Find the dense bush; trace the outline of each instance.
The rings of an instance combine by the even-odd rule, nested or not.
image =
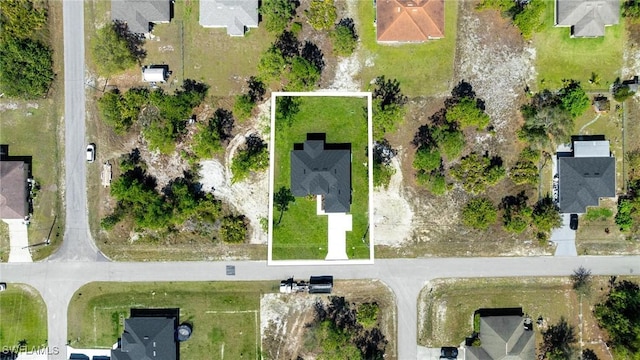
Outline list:
[[[258,66],[258,72],[261,78],[266,81],[270,81],[279,78],[286,68],[287,63],[281,51],[276,47],[272,45],[262,55],[259,61]]]
[[[561,103],[561,107],[570,114],[574,118],[576,118],[583,114],[590,106],[590,100],[578,81],[574,80],[565,80],[563,88],[559,90],[558,96],[559,96]]]
[[[355,50],[357,45],[358,37],[353,19],[349,18],[342,18],[336,26],[334,30],[331,34],[331,36],[333,47],[333,52],[339,56],[350,56]]]
[[[320,78],[321,70],[308,60],[300,56],[296,56],[292,61],[289,77],[289,82],[287,86],[287,91],[309,91],[313,89]]]
[[[309,4],[309,9],[304,12],[310,25],[317,30],[329,30],[333,26],[337,16],[334,0],[311,0]]]
[[[636,358],[640,351],[640,289],[638,284],[627,280],[624,280],[613,285],[604,302],[600,303],[595,306],[594,314],[598,321],[600,327],[606,330],[611,341],[607,343],[612,345],[617,358]]]
[[[240,181],[247,177],[251,171],[259,171],[265,169],[269,166],[269,156],[267,144],[260,138],[258,134],[251,134],[245,138],[245,147],[238,150],[236,155],[233,160],[231,167],[234,182]]]
[[[503,198],[500,206],[503,211],[503,225],[506,231],[516,233],[521,233],[528,227],[532,220],[532,209],[527,205],[528,197],[522,192],[515,196],[510,195]]]
[[[462,185],[465,191],[476,194],[484,192],[487,186],[494,185],[504,177],[506,172],[502,164],[502,160],[498,157],[490,158],[486,155],[482,156],[474,152],[469,155],[461,159],[460,163],[451,169],[451,175],[456,179],[462,182]]]
[[[539,200],[535,205],[533,211],[533,223],[535,224],[539,231],[549,233],[552,229],[560,227],[562,224],[562,220],[560,215],[558,206],[556,205],[551,197],[547,195]]]
[[[405,110],[404,106],[408,100],[406,96],[402,94],[399,81],[395,79],[386,79],[383,75],[375,79],[373,92],[373,129],[374,139],[378,140],[383,138],[385,134],[395,131],[398,125],[403,119],[405,114]]]
[[[446,114],[446,118],[448,122],[456,122],[463,128],[471,126],[475,127],[479,130],[486,128],[490,121],[489,116],[485,113],[478,100],[467,97],[463,97],[454,105],[448,108]]]
[[[527,141],[529,145],[535,148],[540,148],[553,147],[558,144],[567,142],[569,140],[574,128],[574,120],[571,113],[565,108],[573,102],[566,99],[563,106],[563,100],[564,98],[555,93],[545,89],[533,96],[531,102],[521,107],[521,111],[525,121],[524,125],[518,132],[518,137],[522,140]],[[572,94],[569,98],[573,98]]]
[[[234,124],[233,114],[229,111],[218,107],[214,113],[213,117],[209,119],[207,123],[198,125],[198,131],[194,136],[194,141],[193,150],[196,156],[203,158],[211,158],[222,149],[223,143],[226,143],[230,139]]]
[[[629,20],[631,23],[636,23],[640,21],[640,1],[636,0],[625,0],[622,5],[622,16]]]
[[[623,102],[627,99],[635,94],[630,88],[629,85],[621,83],[618,78],[618,80],[613,84],[612,89],[612,91],[614,99],[618,102]]]
[[[285,96],[280,96],[276,98],[275,125],[277,129],[283,129],[292,125],[296,114],[299,112],[299,108],[301,101],[299,97]]]
[[[543,17],[545,10],[545,5],[544,0],[516,1],[512,0],[482,0],[477,7],[479,10],[488,9],[495,9],[501,11],[503,17],[511,19],[514,25],[518,27],[524,39],[530,39],[534,33],[543,29],[544,25],[544,21]]]
[[[221,240],[227,243],[242,243],[246,240],[247,234],[247,225],[245,215],[235,216],[229,215],[222,218],[220,227],[219,234]]]
[[[519,185],[526,184],[537,185],[539,178],[539,174],[538,163],[540,155],[540,151],[530,148],[525,148],[521,153],[517,162],[509,171],[509,175],[513,182]]]
[[[294,16],[297,5],[297,1],[287,0],[263,0],[259,10],[266,29],[272,33],[281,33],[287,26],[289,22]]]
[[[436,170],[440,168],[442,164],[442,159],[438,150],[433,148],[421,147],[417,150],[413,163],[414,169],[418,170],[422,170],[426,172],[430,172]]]
[[[394,168],[391,165],[391,160],[397,155],[397,151],[393,149],[386,138],[380,141],[376,141],[372,149],[373,153],[373,183],[375,187],[381,186],[386,188],[390,181],[391,177],[395,172]]]
[[[236,96],[234,105],[233,109],[233,113],[238,120],[241,121],[248,119],[251,115],[251,113],[255,104],[251,100],[250,96],[247,94],[240,94]]]
[[[0,91],[7,96],[28,99],[40,98],[46,95],[54,78],[53,68],[52,51],[48,45],[40,39],[48,37],[46,33],[47,9],[41,6],[36,6],[33,0],[0,1]]]
[[[493,203],[487,198],[480,197],[472,199],[462,208],[462,221],[464,225],[477,229],[483,230],[486,229],[496,221],[497,215],[497,210]]]
[[[96,34],[91,41],[91,49],[93,58],[97,68],[98,73],[102,76],[108,77],[123,71],[132,67],[137,63],[138,59],[131,51],[127,38],[120,36],[116,30],[117,24],[113,22],[98,30]]]

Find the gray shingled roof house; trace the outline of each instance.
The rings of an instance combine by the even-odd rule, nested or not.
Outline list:
[[[585,213],[587,206],[598,206],[600,197],[614,197],[616,193],[616,173],[615,158],[611,156],[609,148],[609,141],[602,140],[598,141],[573,141],[573,157],[558,157],[558,163],[559,205],[561,213],[574,213],[578,214]]]
[[[27,179],[29,175],[29,167],[27,163],[23,161],[10,161],[2,160],[0,163],[0,219],[23,219],[29,214],[28,197],[29,196]]]
[[[111,16],[112,20],[119,20],[127,23],[130,31],[134,33],[146,34],[150,32],[151,27],[151,23],[166,23],[170,22],[171,16],[171,7],[172,5],[170,0],[111,0]]]
[[[555,13],[555,26],[571,27],[571,37],[599,37],[605,35],[605,26],[614,25],[619,23],[620,0],[556,0]]]
[[[257,28],[259,19],[258,8],[258,0],[200,0],[200,13],[199,22],[201,26],[213,28],[226,28],[229,36],[243,36],[248,28]]]
[[[294,144],[294,148],[291,152],[291,189],[294,196],[322,195],[324,204],[324,211],[328,213],[346,213],[350,211],[351,195],[351,153],[350,144],[326,144],[324,138],[314,137],[314,134],[308,134],[308,140],[301,144]]]
[[[535,356],[535,339],[534,332],[525,330],[523,317],[515,315],[498,316],[480,316],[480,336],[481,346],[467,346],[465,354],[467,360],[496,360],[500,359],[519,360],[534,360]]]
[[[111,360],[174,360],[178,359],[178,348],[176,343],[175,334],[177,319],[173,317],[132,317],[125,320],[125,329],[120,339],[119,339],[117,348],[111,351]]]

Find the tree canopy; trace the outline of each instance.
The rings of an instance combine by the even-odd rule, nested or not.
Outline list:
[[[462,221],[464,225],[471,227],[475,229],[485,230],[497,220],[497,209],[489,198],[481,197],[472,199],[462,208]]]
[[[290,189],[283,186],[278,191],[274,193],[274,205],[279,212],[280,212],[279,219],[276,224],[277,225],[281,223],[284,212],[287,211],[291,202],[295,202],[295,198],[292,193]]]
[[[638,284],[627,280],[623,280],[614,284],[603,303],[596,304],[594,313],[601,328],[606,330],[613,346],[615,353],[622,358],[629,358],[640,353],[640,289]]]
[[[261,14],[267,30],[272,33],[280,33],[285,30],[290,21],[293,17],[298,6],[297,1],[287,0],[263,0],[259,10],[260,14]]]
[[[489,124],[490,120],[489,116],[485,113],[478,100],[467,97],[463,97],[458,103],[447,109],[446,116],[447,121],[452,122],[458,122],[462,128],[471,126],[475,127],[479,130],[486,128]]]
[[[535,205],[533,211],[533,222],[539,230],[548,233],[553,229],[561,226],[562,222],[558,207],[550,196],[547,195],[539,200]]]
[[[99,74],[106,77],[119,73],[134,66],[138,61],[136,54],[132,53],[130,45],[127,38],[118,33],[119,28],[117,22],[112,22],[97,31],[96,36],[92,38],[91,47],[93,57]]]
[[[552,360],[562,360],[571,359],[575,351],[574,344],[577,341],[574,327],[568,323],[564,317],[561,317],[557,324],[553,324],[543,331],[543,343],[540,350],[544,358]]]
[[[331,36],[333,47],[333,52],[339,56],[350,56],[354,51],[357,45],[358,37],[353,19],[351,18],[343,18],[336,25],[334,30],[331,34]]]
[[[487,155],[480,155],[474,152],[461,159],[459,164],[451,168],[451,175],[456,179],[462,182],[462,185],[465,191],[475,194],[481,193],[485,191],[486,187],[494,185],[504,177],[506,173],[505,169],[502,165],[502,160],[498,157],[491,158]]]
[[[386,133],[394,131],[397,127],[404,117],[405,111],[404,105],[407,103],[408,99],[401,91],[399,81],[395,79],[387,79],[383,76],[375,78],[375,85],[373,91],[373,127],[374,139],[379,140],[383,138]]]

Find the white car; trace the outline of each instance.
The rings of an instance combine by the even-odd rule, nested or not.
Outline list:
[[[86,158],[89,163],[91,163],[95,161],[95,144],[91,143],[92,144],[87,145],[86,152]]]
[[[3,282],[1,283],[0,284],[0,292],[6,290],[7,284]]]

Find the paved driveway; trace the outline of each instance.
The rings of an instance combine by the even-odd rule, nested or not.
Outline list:
[[[32,262],[32,258],[29,249],[27,225],[20,219],[12,219],[8,220],[2,220],[9,225],[10,249],[8,262]]]
[[[575,239],[576,231],[570,229],[569,226],[570,218],[570,214],[561,214],[562,218],[562,227],[552,230],[552,232],[550,240],[554,242],[556,246],[555,256],[577,256],[577,252],[575,243]]]

